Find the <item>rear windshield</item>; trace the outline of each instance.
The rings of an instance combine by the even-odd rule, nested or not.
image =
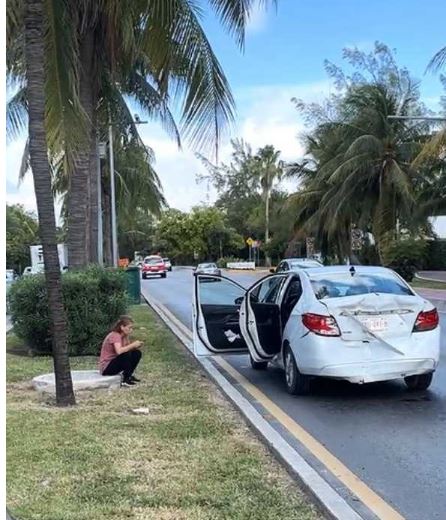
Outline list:
[[[199,268],[203,269],[210,268],[216,268],[216,264],[208,263],[210,264],[201,264],[200,263]]]
[[[357,273],[353,276],[349,273],[334,274],[315,274],[310,277],[312,287],[317,299],[324,299],[367,294],[372,293],[380,293],[400,295],[414,295],[409,287],[392,273],[369,274],[371,273]]]
[[[163,260],[160,258],[149,258],[151,259],[147,259],[143,262],[146,264],[152,265],[157,264],[163,263]]]
[[[304,262],[290,262],[291,267],[294,268],[304,269],[318,267],[322,267],[322,264],[321,264],[317,262],[306,261]]]

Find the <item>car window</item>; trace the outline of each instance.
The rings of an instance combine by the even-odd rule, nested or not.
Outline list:
[[[201,305],[240,305],[241,301],[245,294],[245,290],[230,282],[221,279],[214,283],[199,277],[199,282],[198,287],[200,302]]]
[[[290,266],[294,269],[305,269],[317,267],[322,267],[323,265],[318,262],[314,261],[302,261],[298,262],[292,262]]]
[[[144,263],[150,265],[154,265],[158,264],[163,263],[163,260],[160,258],[147,258],[149,259],[145,259]]]
[[[254,300],[260,303],[274,303],[277,297],[279,291],[283,283],[284,279],[283,277],[277,277],[273,278],[267,279],[253,290],[251,294]]]
[[[409,287],[392,273],[384,273],[357,273],[352,276],[350,273],[319,274],[315,274],[310,277],[310,281],[314,292],[318,299],[324,299],[366,294],[373,293],[379,293],[401,295],[415,295]]]

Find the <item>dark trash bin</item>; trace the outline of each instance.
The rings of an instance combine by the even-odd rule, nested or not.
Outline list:
[[[139,267],[135,266],[130,266],[132,267],[127,267],[126,271],[127,281],[127,291],[131,304],[140,304],[141,283],[140,280],[140,272]]]

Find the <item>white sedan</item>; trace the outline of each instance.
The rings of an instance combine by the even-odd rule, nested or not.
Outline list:
[[[428,388],[439,362],[440,342],[439,318],[437,311],[431,303],[415,293],[399,275],[387,268],[363,266],[333,266],[308,269],[291,273],[270,275],[256,282],[247,290],[232,280],[222,277],[219,284],[205,284],[203,275],[196,274],[193,307],[194,348],[196,356],[238,353],[249,353],[253,369],[266,369],[269,361],[284,369],[287,389],[292,394],[306,394],[312,377],[325,377],[347,380],[353,383],[366,383],[403,378],[410,389],[423,390]]]

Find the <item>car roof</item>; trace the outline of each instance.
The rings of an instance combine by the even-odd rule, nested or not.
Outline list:
[[[304,272],[310,276],[314,274],[314,275],[323,274],[339,274],[350,273],[350,270],[353,266],[356,273],[371,274],[382,274],[392,272],[393,274],[393,271],[387,268],[381,266],[377,266],[337,265],[331,265],[333,266],[313,267],[304,270]]]
[[[297,258],[285,258],[280,261],[283,262],[281,261],[293,262],[314,262],[321,263],[319,260],[311,258],[301,258],[295,257]]]

